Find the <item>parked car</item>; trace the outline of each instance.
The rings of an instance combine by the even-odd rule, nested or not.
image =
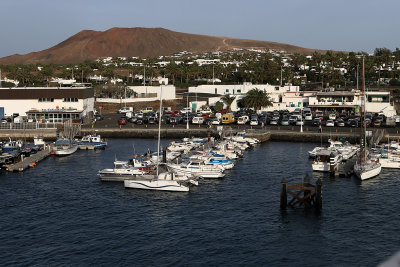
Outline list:
[[[380,120],[375,120],[373,124],[373,127],[380,127],[382,123]]]
[[[336,120],[336,126],[340,127],[344,127],[345,125],[344,121],[343,120],[339,118],[339,119]]]
[[[312,113],[305,113],[304,119],[307,121],[312,121],[313,117],[312,118]]]
[[[252,126],[257,126],[258,124],[258,119],[251,119],[250,124]]]
[[[297,115],[292,115],[291,117],[290,115],[289,122],[290,125],[295,125],[296,123],[298,118]]]
[[[156,122],[156,121],[155,117],[149,117],[147,121],[148,124],[155,124]]]
[[[330,119],[326,121],[326,126],[329,127],[334,127],[335,125],[333,120]]]
[[[273,119],[270,121],[270,125],[278,125],[278,120],[277,119]]]
[[[358,127],[358,121],[354,119],[349,119],[348,122],[348,126],[351,127]]]
[[[289,119],[287,118],[283,118],[281,122],[281,125],[284,126],[288,126],[289,124]]]
[[[203,124],[204,122],[204,118],[202,117],[197,116],[192,119],[192,124]]]
[[[118,121],[118,124],[121,125],[126,125],[127,123],[127,119],[125,117],[121,117]]]
[[[104,119],[104,116],[100,114],[96,114],[95,117],[96,120],[99,121]]]
[[[147,113],[153,111],[153,108],[151,107],[147,107],[141,110],[142,113]]]
[[[299,119],[296,121],[296,125],[299,126],[304,125],[304,121],[300,119],[299,121]]]
[[[140,125],[144,124],[144,122],[143,118],[137,118],[136,122],[135,123],[139,125]]]
[[[330,116],[328,117],[330,121],[331,120],[336,120],[336,116],[337,118],[336,114],[332,113],[328,115]]]
[[[314,119],[312,123],[314,126],[318,126],[321,125],[321,119],[319,118],[314,118]]]
[[[192,111],[190,107],[186,107],[181,110],[179,111],[183,114],[185,114]]]
[[[316,112],[314,117],[317,118],[319,118],[322,122],[324,120],[324,116],[323,112]]]
[[[212,123],[213,125],[217,125],[221,124],[221,120],[220,119],[215,117],[216,118],[212,118]]]

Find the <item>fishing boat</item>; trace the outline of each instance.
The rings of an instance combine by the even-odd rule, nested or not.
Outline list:
[[[9,141],[4,144],[2,148],[2,152],[4,153],[8,153],[12,151],[21,149],[23,145],[23,141],[22,140],[12,141],[10,137],[9,140]]]
[[[372,178],[380,174],[381,170],[381,165],[378,161],[368,158],[366,134],[365,101],[365,75],[364,60],[363,56],[363,74],[362,99],[361,97],[362,104],[360,109],[361,117],[362,122],[360,128],[360,152],[359,159],[354,167],[354,172],[357,178],[364,180]]]
[[[105,149],[107,145],[107,142],[102,139],[100,135],[86,135],[88,136],[83,136],[81,140],[79,140],[78,144],[78,148],[82,150],[95,149]]]
[[[57,140],[56,139],[55,146],[53,149],[54,154],[57,156],[67,156],[72,154],[76,152],[78,148],[78,147],[77,143],[74,142],[69,139],[65,138],[61,138]]]

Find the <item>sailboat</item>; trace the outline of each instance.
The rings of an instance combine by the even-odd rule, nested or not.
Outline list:
[[[187,176],[180,176],[178,177],[172,173],[167,172],[159,173],[159,161],[160,157],[157,157],[157,170],[156,174],[142,175],[137,175],[128,180],[124,180],[124,184],[125,188],[145,189],[150,190],[172,191],[187,192],[189,191],[189,184],[194,184],[198,181],[189,180]],[[160,100],[160,107],[158,137],[157,155],[160,155],[160,140],[162,103],[162,87],[161,85]]]
[[[364,56],[363,58],[363,74],[362,99],[361,97],[362,104],[360,109],[362,122],[360,128],[360,158],[354,167],[355,174],[360,180],[364,180],[372,178],[380,174],[381,170],[381,165],[378,161],[374,161],[368,158],[367,153],[366,142],[366,138],[365,107],[365,75]]]

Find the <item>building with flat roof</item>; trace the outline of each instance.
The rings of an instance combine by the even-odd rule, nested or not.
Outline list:
[[[68,86],[48,87],[24,87],[0,88],[0,107],[4,108],[4,116],[11,116],[16,113],[20,116],[28,116],[32,118],[38,119],[39,117],[49,122],[61,122],[66,119],[75,118],[79,119],[80,117],[88,115],[94,111],[94,90],[91,84],[73,84]]]

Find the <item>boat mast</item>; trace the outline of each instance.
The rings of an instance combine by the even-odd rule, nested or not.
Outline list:
[[[160,136],[161,126],[162,108],[162,83],[160,86],[160,101],[159,118],[158,136],[157,154],[157,177],[158,179],[159,171],[159,165],[160,147]],[[165,152],[166,154],[166,151]]]
[[[364,75],[365,75],[364,61],[364,57],[363,55],[362,62],[362,88],[361,97],[360,116],[360,165],[362,164],[363,156],[363,117],[364,99],[365,79]]]
[[[366,160],[367,154],[367,148],[366,127],[366,96],[365,92],[366,88],[365,73],[364,56],[363,59],[363,89],[364,87],[363,94],[363,104],[364,108],[363,113],[364,117],[363,118],[363,125],[364,133],[363,131],[364,137],[364,161]]]

